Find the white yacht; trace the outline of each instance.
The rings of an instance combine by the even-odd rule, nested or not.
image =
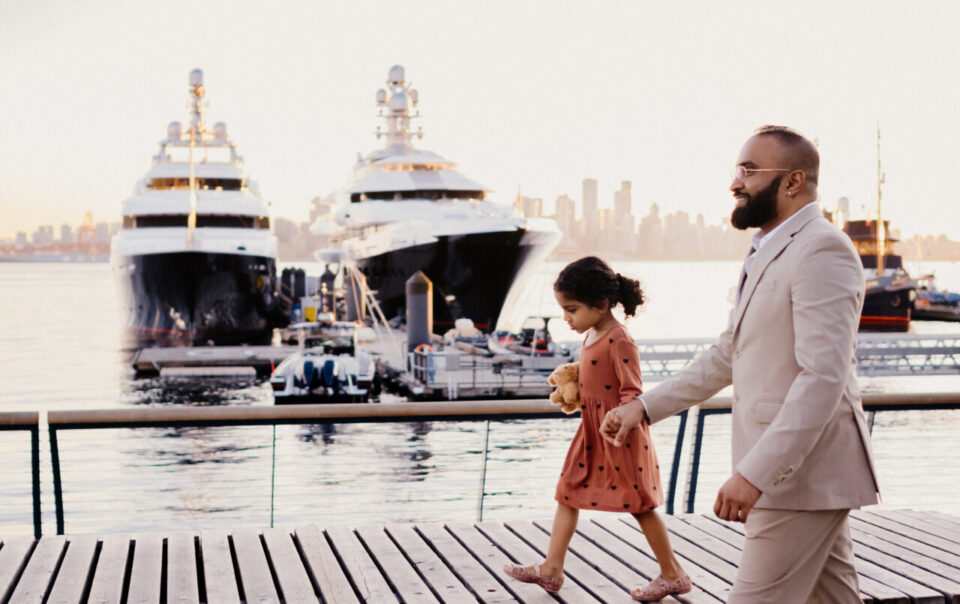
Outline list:
[[[340,246],[346,261],[357,263],[388,319],[403,313],[405,304],[405,282],[418,271],[423,271],[432,282],[434,331],[443,332],[454,326],[455,319],[467,317],[481,330],[492,331],[514,285],[525,281],[527,274],[542,262],[559,241],[560,232],[553,220],[523,217],[511,206],[495,203],[488,199],[489,190],[457,171],[457,164],[430,151],[414,148],[413,137],[422,138],[422,131],[412,131],[410,121],[420,113],[410,114],[418,105],[418,93],[406,82],[404,67],[397,65],[390,68],[386,88],[377,92],[376,101],[386,122],[386,130],[377,129],[378,138],[385,138],[385,146],[360,157],[346,186],[335,194],[333,218],[339,228]],[[315,223],[314,232],[329,233],[329,224]],[[322,250],[317,259],[325,262]]]
[[[221,121],[208,130],[203,120],[205,104],[202,72],[196,69],[189,74],[191,119],[185,132],[179,122],[172,122],[149,171],[137,182],[133,194],[123,202],[123,227],[111,242],[111,260],[125,298],[129,331],[136,345],[171,345],[268,343],[274,326],[284,322],[275,291],[277,287],[276,268],[277,242],[270,229],[268,210],[256,183],[247,176],[243,160]]]

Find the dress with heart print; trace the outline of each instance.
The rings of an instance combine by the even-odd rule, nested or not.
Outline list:
[[[652,510],[664,502],[658,462],[646,422],[630,432],[622,446],[616,447],[602,439],[599,428],[607,411],[634,400],[642,391],[638,352],[633,339],[625,327],[619,323],[587,344],[586,338],[580,354],[579,367],[579,387],[581,406],[581,422],[569,448],[556,489],[555,500],[572,508],[637,513]]]

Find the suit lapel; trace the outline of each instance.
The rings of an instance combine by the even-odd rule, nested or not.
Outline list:
[[[822,215],[819,204],[813,204],[802,209],[791,219],[791,223],[776,233],[772,239],[765,243],[758,252],[746,281],[737,307],[733,325],[735,330],[738,327],[751,298],[767,267],[774,259],[778,257],[800,231],[815,218]]]

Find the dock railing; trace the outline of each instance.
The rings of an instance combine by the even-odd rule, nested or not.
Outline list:
[[[0,414],[0,431],[8,432],[13,431],[26,431],[30,433],[31,464],[32,512],[33,516],[34,534],[37,539],[42,535],[41,523],[40,458],[39,433],[39,412],[5,412]],[[4,487],[9,489],[9,483]]]
[[[456,422],[485,422],[481,434],[481,460],[477,504],[477,519],[482,521],[487,487],[486,469],[488,456],[490,423],[510,420],[563,419],[576,420],[577,416],[564,416],[557,407],[541,399],[529,400],[316,405],[256,407],[227,406],[193,407],[171,407],[62,411],[49,411],[47,417],[51,457],[57,535],[65,532],[65,511],[59,434],[79,430],[243,426],[274,426],[273,468],[276,464],[276,426],[290,424],[306,426],[361,423]],[[730,413],[730,397],[718,397],[690,410],[696,421],[690,449],[686,485],[681,494],[684,511],[693,512],[700,470],[705,428],[708,418]],[[906,393],[902,394],[864,394],[863,400],[872,429],[874,412],[894,410],[960,409],[960,393]],[[28,429],[32,434],[34,532],[40,536],[39,447],[37,437],[38,414],[8,414],[1,416],[9,419],[2,429]],[[677,506],[678,486],[685,436],[688,430],[687,411],[679,417],[670,466],[665,511],[672,514]],[[275,486],[271,469],[271,527],[273,523],[273,501]]]

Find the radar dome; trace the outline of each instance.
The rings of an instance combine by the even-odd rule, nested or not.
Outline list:
[[[177,141],[181,139],[182,127],[180,121],[174,121],[169,124],[167,130],[167,134],[168,140]]]
[[[195,69],[190,72],[190,76],[189,80],[191,86],[197,86],[203,84],[203,71],[199,69]]]
[[[404,68],[400,65],[396,65],[390,68],[388,76],[388,82],[392,85],[401,85],[405,83],[405,72]]]
[[[850,203],[848,198],[844,196],[839,198],[837,202],[837,208],[839,211],[849,213],[850,209]]]
[[[386,91],[383,89],[379,89],[376,94],[376,101],[378,105],[386,104]]]
[[[391,110],[396,111],[403,111],[407,109],[407,95],[401,92],[393,95],[390,100],[389,106]]]
[[[226,124],[223,122],[218,122],[214,124],[213,129],[214,137],[216,141],[221,142],[226,141]]]
[[[418,105],[419,99],[418,91],[415,89],[410,89],[408,92],[410,99],[412,103],[415,107]]]

